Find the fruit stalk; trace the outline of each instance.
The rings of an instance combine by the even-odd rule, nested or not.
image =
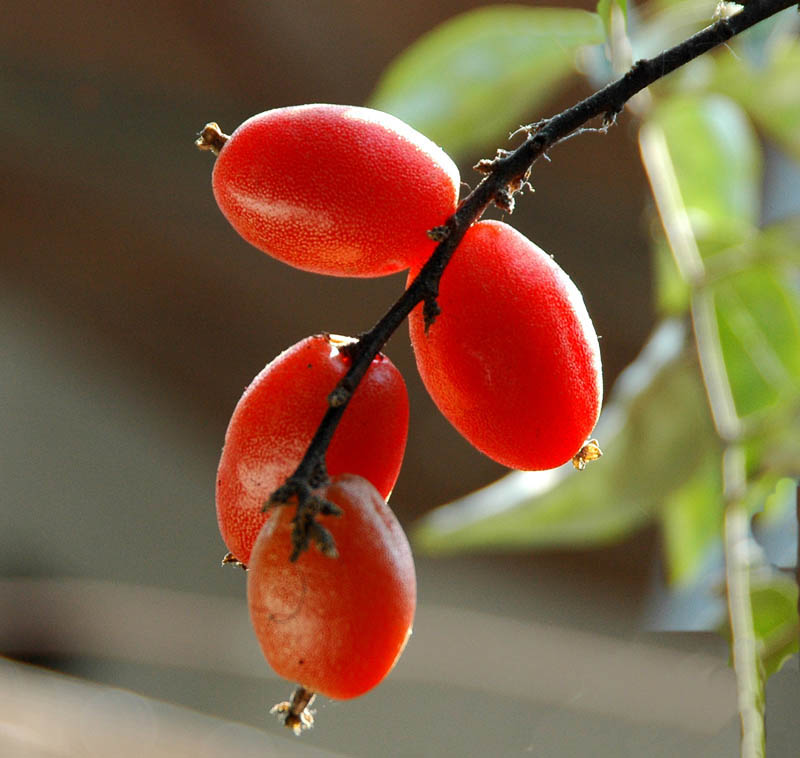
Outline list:
[[[270,502],[286,502],[296,496],[298,506],[297,523],[308,523],[318,505],[309,493],[313,481],[324,468],[325,453],[353,392],[366,372],[373,358],[414,308],[423,301],[429,323],[435,316],[439,280],[467,229],[479,219],[491,202],[509,211],[513,208],[513,195],[523,187],[534,162],[556,144],[577,133],[592,119],[602,117],[602,130],[613,124],[627,101],[658,80],[765,19],[795,4],[796,0],[747,0],[746,5],[736,14],[719,20],[675,46],[652,58],[638,61],[620,78],[557,115],[524,128],[528,138],[512,152],[500,151],[494,159],[481,161],[475,168],[486,175],[443,226],[429,232],[432,238],[442,240],[410,286],[372,328],[360,336],[352,351],[352,366],[331,395],[332,401],[296,471],[273,496]],[[308,546],[308,535],[298,531],[295,554]]]

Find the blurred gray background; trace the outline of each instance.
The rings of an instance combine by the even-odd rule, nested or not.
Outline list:
[[[246,737],[255,754],[314,754],[313,747],[349,755],[731,755],[738,749],[734,694],[724,644],[712,636],[646,636],[638,630],[639,614],[658,569],[658,536],[648,530],[613,548],[577,553],[418,559],[420,612],[413,639],[397,670],[379,689],[353,703],[319,703],[318,727],[298,746],[266,712],[291,689],[271,675],[247,626],[242,572],[218,567],[224,550],[215,525],[213,477],[228,418],[246,383],[277,353],[306,335],[324,330],[353,335],[370,326],[401,291],[405,277],[346,281],[298,272],[245,245],[215,207],[210,186],[211,158],[193,149],[194,134],[210,119],[229,131],[250,115],[272,107],[314,101],[363,104],[391,59],[433,25],[480,4],[465,0],[258,2],[88,2],[36,0],[8,7],[0,33],[1,165],[0,346],[0,654],[266,730],[221,726],[233,743]],[[588,135],[558,148],[533,173],[536,193],[522,197],[512,223],[556,257],[582,290],[602,341],[606,387],[636,354],[652,324],[646,212],[648,196],[629,122],[625,117],[607,136]],[[70,720],[72,694],[37,701],[35,693],[65,686],[4,663],[0,677],[31,708],[0,717],[2,755],[121,755],[126,733],[138,734],[143,702],[150,726],[191,717],[130,694],[137,705]],[[415,373],[407,332],[401,328],[386,349],[408,381],[412,407],[408,452],[391,504],[405,525],[433,507],[490,482],[505,472],[464,442],[437,413]],[[577,80],[533,120],[559,111],[589,91]],[[469,167],[504,143],[502,134],[461,166],[463,180],[473,185],[479,177]],[[59,730],[43,737],[41,724],[24,722],[32,712],[61,713]],[[157,726],[144,754],[184,754],[160,742],[169,728]],[[210,729],[190,724],[183,737],[192,756]]]

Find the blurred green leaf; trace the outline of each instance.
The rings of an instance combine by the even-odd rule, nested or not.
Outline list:
[[[652,57],[687,38],[713,21],[714,6],[706,0],[653,0],[640,11],[644,21],[635,26],[631,24],[630,33],[634,60]]]
[[[798,586],[791,578],[766,567],[752,573],[750,594],[753,617],[753,630],[764,675],[768,677],[777,672],[790,657],[798,652]]]
[[[753,413],[790,407],[800,402],[800,297],[779,268],[764,265],[750,267],[717,283],[712,287],[723,356],[737,411],[742,418]]]
[[[795,38],[780,36],[768,50],[769,56],[766,63],[753,62],[753,54],[748,59],[735,55],[719,56],[710,87],[737,101],[759,125],[787,150],[800,159],[800,87],[798,83],[800,76],[800,49]],[[782,14],[783,26],[775,29],[787,28],[789,16]],[[777,24],[779,20],[776,16],[772,21]],[[792,8],[787,12],[797,14]]]
[[[767,18],[736,36],[729,44],[728,51],[721,54],[721,59],[732,61],[738,58],[744,58],[746,63],[754,68],[764,68],[769,66],[772,59],[776,52],[785,46],[796,44],[796,36],[800,28],[800,16],[795,8],[790,7]]]
[[[708,451],[718,451],[718,442],[709,417],[703,386],[692,354],[682,348],[684,331],[673,322],[663,324],[639,356],[617,380],[614,393],[604,411],[596,432],[605,456],[579,474],[568,466],[546,472],[514,472],[485,488],[430,513],[413,533],[418,547],[432,552],[449,552],[470,549],[569,547],[610,542],[651,520],[662,506],[665,497],[692,477]]]
[[[706,279],[711,283],[753,267],[771,265],[791,270],[800,265],[800,229],[793,229],[791,218],[788,223],[780,223],[761,229],[742,243],[721,251],[711,260],[706,262]]]
[[[701,253],[705,258],[742,241],[754,232],[760,209],[761,156],[755,133],[740,108],[732,101],[721,96],[675,95],[664,100],[655,108],[652,118],[663,129],[683,200]]]
[[[766,179],[763,190],[762,209],[762,223],[767,226],[789,222],[800,228],[800,159],[794,157],[770,140],[764,144],[765,172]],[[800,247],[797,243],[800,235],[795,235],[794,256],[796,261],[800,256]]]
[[[753,523],[754,536],[764,551],[767,561],[776,567],[789,569],[796,566],[797,559],[798,525],[797,503],[798,493],[798,481],[787,477],[780,479],[776,482],[772,492],[766,498],[763,510],[755,516]]]
[[[666,566],[670,585],[688,585],[696,579],[699,572],[706,566],[708,549],[719,546],[722,532],[723,499],[719,451],[709,446],[704,458],[694,473],[689,479],[666,496],[661,516],[664,540]]]
[[[597,4],[597,13],[603,23],[607,39],[611,40],[612,34],[612,15],[616,7],[622,13],[622,18],[627,24],[628,12],[627,0],[599,0]]]
[[[678,316],[684,314],[688,311],[690,300],[690,291],[685,279],[681,276],[662,230],[659,228],[653,235],[657,237],[653,247],[653,269],[655,292],[658,310],[663,316]]]
[[[455,156],[488,144],[496,144],[498,135],[507,134],[512,125],[537,117],[536,111],[550,96],[561,81],[574,71],[575,52],[580,46],[603,43],[602,23],[597,15],[580,10],[509,5],[485,7],[459,15],[434,29],[404,51],[385,72],[369,104],[400,117]]]
[[[725,579],[723,549],[723,500],[720,481],[721,461],[712,451],[690,480],[667,496],[662,516],[668,583],[655,582],[644,613],[648,628],[663,631],[706,631],[727,629],[726,608],[722,600],[725,593]],[[774,567],[792,568],[795,564],[797,547],[796,493],[798,483],[793,479],[779,477],[769,470],[750,477],[743,503],[746,513],[753,514],[750,549],[754,565],[751,571],[751,587],[771,587],[772,577],[778,577],[779,589],[785,588],[781,576]],[[768,613],[764,618],[755,617],[754,625],[769,627]]]

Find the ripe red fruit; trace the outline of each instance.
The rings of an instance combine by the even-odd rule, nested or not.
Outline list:
[[[301,684],[305,689],[338,699],[355,698],[377,685],[389,672],[400,655],[411,632],[416,602],[416,578],[409,542],[395,516],[373,486],[360,476],[340,475],[320,495],[340,507],[343,515],[321,520],[335,540],[340,557],[333,559],[312,548],[303,552],[294,563],[286,560],[292,549],[293,507],[282,507],[266,522],[255,544],[247,577],[248,604],[254,629],[266,659],[280,676]]]
[[[513,469],[534,470],[552,468],[567,462],[579,451],[597,421],[602,397],[602,377],[598,340],[578,288],[552,258],[512,227],[498,221],[481,221],[468,230],[441,279],[438,300],[441,313],[425,335],[421,305],[410,315],[410,332],[419,371],[431,397],[445,416],[466,439],[489,457]],[[412,269],[409,281],[418,272]]]
[[[251,549],[268,514],[261,509],[270,496],[296,469],[328,406],[327,396],[349,368],[349,358],[338,349],[354,339],[329,335],[317,335],[305,339],[283,352],[263,369],[245,391],[234,411],[227,430],[217,474],[216,503],[220,532],[230,552],[245,565],[249,565]],[[373,361],[346,409],[327,452],[326,462],[329,474],[352,473],[368,478],[386,499],[398,476],[406,444],[409,410],[407,393],[402,376],[386,355],[379,354]]]
[[[395,273],[429,257],[436,245],[426,235],[427,230],[444,223],[456,208],[460,184],[458,168],[438,146],[400,120],[380,111],[354,106],[315,104],[274,109],[251,117],[235,130],[220,151],[213,171],[213,189],[219,207],[237,232],[254,246],[276,258],[306,271],[343,276],[371,277]]]

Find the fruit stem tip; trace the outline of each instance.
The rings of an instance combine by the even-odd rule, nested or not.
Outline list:
[[[216,122],[208,122],[205,126],[196,139],[195,144],[197,148],[204,151],[209,150],[217,155],[229,138],[229,135],[224,134]]]
[[[278,714],[283,720],[284,725],[292,730],[296,735],[300,735],[304,729],[310,729],[314,722],[313,712],[309,707],[313,702],[316,696],[314,692],[308,690],[302,686],[298,686],[294,692],[290,701],[285,701],[277,704],[271,709],[270,713]]]

